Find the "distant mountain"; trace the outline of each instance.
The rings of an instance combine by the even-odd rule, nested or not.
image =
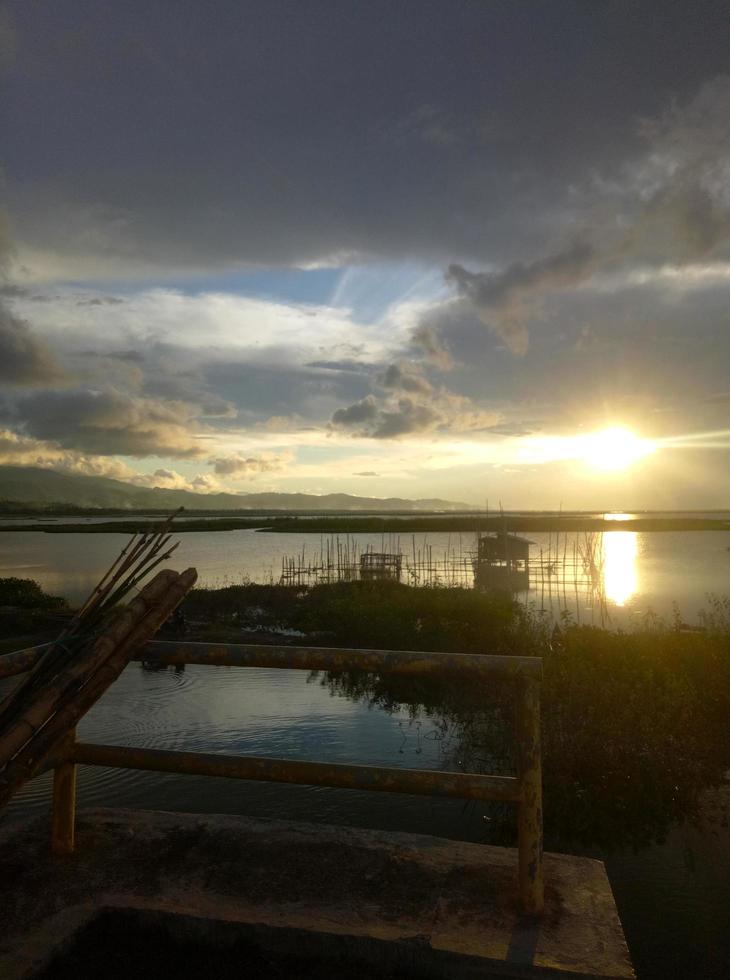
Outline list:
[[[120,509],[173,509],[181,506],[191,510],[237,510],[372,511],[449,511],[474,509],[467,504],[437,499],[370,498],[342,494],[312,495],[300,493],[261,493],[239,494],[225,493],[203,494],[180,490],[140,487],[121,481],[102,477],[73,475],[34,467],[0,466],[0,502],[19,503],[29,508],[56,505],[91,508]]]

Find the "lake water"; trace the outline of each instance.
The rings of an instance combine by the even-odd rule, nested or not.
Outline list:
[[[665,617],[673,616],[672,604],[676,602],[684,620],[694,624],[709,592],[725,595],[730,591],[730,531],[672,532],[643,533],[618,531],[593,535],[530,534],[530,589],[517,595],[520,601],[557,614],[565,605],[580,622],[626,626],[639,625],[650,611]],[[462,533],[417,535],[350,534],[328,539],[317,534],[259,532],[252,530],[180,533],[178,550],[171,563],[175,568],[197,567],[200,584],[214,587],[250,581],[264,582],[279,581],[283,558],[297,556],[301,566],[321,565],[328,547],[352,558],[367,550],[403,553],[403,581],[422,581],[419,570],[427,563],[444,584],[473,584],[472,557],[476,549],[475,535]],[[37,579],[46,590],[75,602],[82,601],[120,550],[127,536],[110,533],[80,534],[47,534],[40,532],[0,532],[0,577],[13,576]]]
[[[78,727],[80,739],[117,744],[420,768],[450,768],[452,744],[442,739],[432,721],[422,717],[411,718],[405,707],[391,715],[328,690],[304,672],[188,666],[184,672],[149,672],[132,663]],[[719,823],[709,834],[686,827],[676,827],[662,845],[603,856],[640,980],[707,979],[726,977],[730,966],[730,831]],[[490,805],[429,798],[83,767],[79,776],[79,805],[241,814],[414,832],[479,842],[490,842]],[[51,773],[27,784],[0,820],[48,811],[50,803]]]

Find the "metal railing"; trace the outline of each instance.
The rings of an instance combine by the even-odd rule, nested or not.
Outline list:
[[[521,907],[525,913],[540,914],[544,903],[542,864],[542,787],[540,734],[540,690],[543,664],[539,658],[397,651],[153,641],[133,658],[162,665],[189,664],[333,671],[355,669],[381,674],[416,676],[448,674],[468,682],[481,682],[496,675],[512,678],[516,687],[515,725],[517,776],[506,776],[337,764],[281,759],[158,750],[78,742],[74,731],[69,732],[47,768],[54,768],[52,841],[55,854],[68,854],[74,851],[76,800],[76,768],[78,764],[220,777],[515,803],[518,810],[518,866]],[[32,648],[0,657],[0,678],[29,670],[43,648]]]

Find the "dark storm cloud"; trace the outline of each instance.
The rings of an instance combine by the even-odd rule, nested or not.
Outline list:
[[[247,457],[239,455],[221,457],[209,460],[216,474],[222,476],[252,476],[264,473],[277,471],[283,469],[284,461],[277,457]]]
[[[432,386],[423,376],[417,366],[392,362],[378,378],[378,382],[382,387],[416,394],[427,395],[432,391]]]
[[[12,385],[35,386],[58,382],[63,379],[64,373],[55,356],[45,344],[33,334],[28,324],[18,319],[0,302],[0,381]]]
[[[367,397],[347,407],[336,410],[333,414],[331,422],[334,427],[339,428],[350,428],[374,421],[378,415],[377,403],[372,395],[368,395]]]
[[[297,425],[386,440],[433,432],[515,435],[594,411],[633,405],[638,419],[673,418],[681,402],[685,422],[719,418],[727,404],[705,396],[727,391],[729,289],[722,284],[675,291],[668,279],[638,288],[630,273],[727,261],[730,226],[730,111],[725,2],[585,4],[585,0],[538,4],[462,0],[221,3],[214,17],[198,2],[13,3],[17,54],[0,107],[0,130],[6,134],[4,183],[17,237],[17,284],[5,286],[5,297],[33,321],[31,327],[12,317],[0,353],[0,377],[38,387],[60,380],[45,335],[71,371],[85,349],[101,352],[81,365],[85,388],[15,395],[5,414],[16,431],[78,452],[198,455],[199,435]],[[216,348],[204,302],[192,313],[181,298],[196,291],[192,274],[221,273],[216,282],[233,283],[241,266],[344,264],[354,261],[451,270],[452,298],[424,310],[417,288],[385,314],[376,343],[356,349],[318,339],[325,314],[311,311],[267,350],[263,328],[249,349],[238,348],[236,311]],[[208,445],[203,455],[220,475],[255,472],[255,455],[228,456]],[[150,296],[113,283],[124,278],[176,284],[156,321]],[[42,281],[100,281],[99,296],[62,286],[39,296]],[[44,301],[45,333],[26,300]],[[332,292],[345,307],[354,292]]]
[[[529,353],[518,358],[498,344],[466,300],[452,300],[429,312],[429,325],[450,348],[455,363],[448,377],[450,387],[477,405],[487,395],[491,404],[513,416],[497,428],[547,429],[559,423],[581,424],[586,418],[619,417],[625,411],[626,424],[666,427],[661,413],[670,412],[676,432],[696,425],[726,428],[726,407],[719,403],[699,409],[709,392],[726,391],[727,365],[730,361],[730,280],[722,276],[713,282],[693,286],[690,270],[686,280],[651,276],[641,285],[619,280],[615,285],[555,293],[545,301],[538,322],[532,324]]]
[[[575,244],[569,249],[530,263],[515,263],[498,273],[473,273],[456,264],[449,266],[447,279],[455,284],[460,294],[469,300],[485,324],[499,334],[514,353],[525,354],[528,342],[528,332],[525,323],[526,310],[533,295],[544,290],[577,285],[591,276],[597,265],[597,258],[593,248],[585,244]]]
[[[582,190],[599,174],[605,186],[624,179],[626,162],[645,152],[647,137],[638,120],[660,119],[673,99],[679,104],[726,68],[726,4],[705,0],[684,4],[586,4],[581,0],[553,4],[477,3],[461,0],[407,4],[383,2],[223,4],[212,18],[199,3],[153,4],[83,5],[66,2],[13,5],[19,47],[15,68],[8,76],[3,131],[15,133],[7,148],[8,190],[25,245],[108,271],[223,267],[232,263],[307,263],[353,256],[413,257],[463,264],[526,262],[554,251],[556,227],[584,220]],[[63,120],[63,139],[57,138],[47,120]]]
[[[366,375],[348,370],[304,367],[283,363],[278,365],[235,361],[232,357],[228,363],[215,362],[202,365],[199,370],[199,383],[209,390],[214,390],[221,398],[235,405],[242,420],[261,421],[273,415],[289,415],[295,413],[303,418],[318,421],[329,416],[339,403],[363,398],[369,391],[370,385]],[[190,379],[168,379],[173,385],[167,393],[190,391]]]
[[[439,413],[435,411],[428,405],[418,403],[408,398],[403,398],[398,401],[397,408],[390,410],[384,410],[380,413],[378,423],[370,434],[376,439],[390,439],[422,431],[431,427],[440,420]]]
[[[429,361],[444,371],[450,370],[453,365],[452,357],[440,333],[440,329],[442,325],[443,307],[437,306],[435,311],[429,311],[423,315],[421,322],[411,333],[411,343],[424,354]],[[435,316],[439,322],[436,326],[428,321]]]
[[[9,11],[4,4],[0,8],[0,73],[11,67],[14,61],[17,47],[17,37],[11,16]]]
[[[28,324],[14,315],[5,300],[23,295],[23,291],[4,281],[11,250],[5,214],[0,210],[0,381],[10,385],[33,386],[57,382],[64,377],[64,372],[53,353],[32,331]]]
[[[370,395],[360,401],[333,413],[330,424],[333,429],[351,431],[355,436],[379,439],[392,439],[426,430],[443,420],[443,415],[431,406],[407,397],[398,398],[393,404],[380,405],[374,396]]]
[[[42,391],[25,396],[5,408],[6,420],[33,438],[56,444],[60,447],[100,455],[127,455],[141,457],[150,455],[188,457],[200,455],[199,446],[192,434],[198,429],[199,406],[179,402],[164,402],[133,397],[112,387],[103,390],[89,389]]]

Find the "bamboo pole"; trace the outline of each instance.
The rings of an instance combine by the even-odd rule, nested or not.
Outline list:
[[[74,654],[73,648],[84,644],[84,636],[98,628],[105,613],[124,597],[159,564],[170,557],[177,545],[164,552],[172,539],[168,533],[174,514],[156,532],[133,536],[93,591],[55,640],[49,644],[32,669],[0,704],[0,732],[19,715],[23,703],[35,689],[45,687],[50,679]]]
[[[25,673],[31,670],[39,660],[43,652],[48,647],[48,643],[37,646],[26,648],[7,654],[0,655],[0,679]]]
[[[165,641],[153,640],[139,654],[141,658],[167,664],[191,663],[205,665],[334,671],[352,669],[381,674],[420,676],[447,673],[473,679],[497,674],[506,677],[529,676],[539,680],[542,675],[542,659],[534,657],[467,654],[316,647]]]
[[[531,657],[472,654],[448,654],[412,651],[398,651],[319,647],[302,647],[270,645],[207,643],[151,640],[148,644],[135,650],[130,659],[150,661],[167,665],[192,664],[239,667],[255,667],[312,670],[331,670],[356,669],[385,674],[434,674],[440,672],[464,673],[471,677],[500,674],[504,676],[527,675],[541,677],[542,663],[540,658]],[[24,653],[31,657],[32,649]]]
[[[76,782],[77,768],[71,757],[75,740],[75,729],[71,729],[66,736],[59,747],[61,759],[54,769],[53,788],[52,831],[52,851],[57,856],[65,856],[73,853],[75,842]]]
[[[183,774],[290,783],[296,784],[455,798],[519,802],[520,786],[517,778],[502,776],[315,762],[261,757],[233,756],[82,743],[76,743],[72,758],[79,764]]]
[[[146,607],[141,618],[78,692],[66,698],[52,717],[8,764],[0,777],[0,808],[4,805],[24,782],[38,774],[46,758],[56,747],[58,742],[86,713],[120,674],[136,649],[146,644],[159,628],[164,623],[194,584],[197,577],[196,570],[191,568],[179,575],[173,572],[160,572],[151,585],[162,575],[168,583],[170,575],[176,576],[162,596],[153,591],[154,601],[144,602],[145,590],[137,597]]]
[[[73,692],[74,688],[84,683],[134,628],[149,607],[160,599],[177,578],[175,571],[165,571],[158,574],[126,608],[117,613],[104,631],[89,649],[80,649],[61,671],[44,685],[27,688],[16,709],[19,713],[11,719],[0,736],[0,767],[6,764],[45,723],[61,702]]]

